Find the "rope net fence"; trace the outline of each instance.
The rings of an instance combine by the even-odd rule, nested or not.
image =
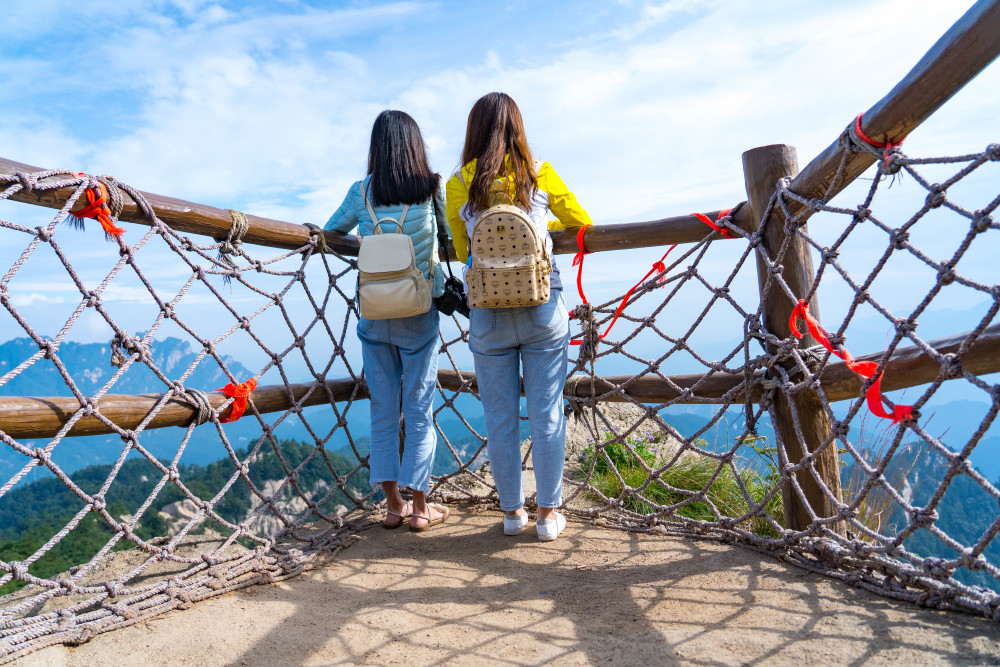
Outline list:
[[[698,242],[673,248],[629,294],[574,308],[574,359],[566,384],[568,430],[564,498],[570,516],[629,531],[694,536],[745,545],[893,598],[1000,619],[999,485],[973,463],[991,441],[1000,388],[981,346],[992,344],[1000,287],[990,281],[1000,225],[994,219],[1000,144],[978,153],[937,159],[910,159],[897,147],[881,152],[876,174],[837,197],[861,202],[851,207],[798,196],[781,180],[752,233],[734,225],[732,211]],[[233,210],[233,230],[225,241],[182,235],[161,222],[142,193],[112,178],[51,171],[0,176],[1,226],[10,266],[0,279],[5,355],[0,358],[0,391],[28,421],[4,412],[0,439],[7,464],[0,486],[0,661],[55,643],[70,644],[237,588],[287,578],[328,559],[379,518],[381,495],[367,483],[368,408],[356,336],[355,263],[328,248],[318,231],[300,249],[280,250],[240,243],[246,218]],[[434,496],[448,502],[496,503],[464,321],[454,316],[442,324]],[[68,188],[74,192],[57,214],[34,227],[10,220],[39,213],[8,200],[16,194]],[[978,408],[961,433],[937,429],[934,407],[949,392]],[[804,244],[815,261],[809,293],[797,295],[781,272],[795,243]],[[774,332],[761,293],[795,308],[793,331],[812,332],[815,346]],[[115,233],[115,217],[125,199],[135,203],[150,225]],[[88,201],[108,237],[104,240],[86,220],[83,233],[68,226],[78,201]],[[807,405],[828,427],[816,441],[801,418]],[[769,253],[763,240],[774,220],[783,220],[780,247]],[[808,523],[790,528],[788,501],[804,505]],[[102,340],[100,367],[79,339]],[[72,298],[46,297],[40,285],[56,285]],[[991,198],[972,202],[984,182],[993,184]],[[530,438],[524,439],[524,469],[531,478]],[[847,131],[846,151],[868,150]],[[875,353],[857,362],[846,349]]]

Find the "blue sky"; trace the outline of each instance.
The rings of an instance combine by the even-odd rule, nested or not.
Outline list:
[[[785,142],[797,147],[801,166],[832,141],[855,115],[883,97],[969,5],[962,2],[887,0],[827,3],[715,0],[531,2],[364,2],[38,1],[6,5],[0,37],[0,156],[39,166],[110,174],[143,190],[300,223],[325,221],[364,168],[371,121],[382,108],[404,108],[421,123],[435,169],[447,175],[457,166],[468,108],[481,95],[495,89],[511,93],[521,106],[534,152],[552,163],[600,225],[728,207],[745,198],[740,155],[754,146]],[[1000,66],[987,69],[906,141],[905,150],[915,156],[968,153],[999,139],[995,120],[1000,99]],[[33,258],[10,284],[22,314],[52,336],[79,301],[79,292],[43,258]],[[591,300],[602,301],[622,293],[663,253],[654,248],[588,257],[586,279]],[[60,238],[71,240],[75,265],[94,284],[105,276],[113,259],[99,234],[59,228]],[[149,327],[141,290],[116,279],[106,296],[135,331]],[[915,304],[911,270],[903,266],[886,280],[879,298],[905,312]],[[51,220],[51,212],[3,202],[0,218],[32,226]],[[27,238],[0,229],[0,267],[6,269],[27,245]],[[85,315],[67,338],[97,342],[110,337],[105,324]],[[832,282],[822,307],[832,325],[846,311],[850,294]],[[996,196],[996,169],[967,186],[970,207]],[[958,290],[933,308],[968,309],[983,301],[982,295]],[[166,285],[178,277],[152,248],[147,265]],[[887,194],[886,215],[916,210],[903,191]],[[863,275],[881,239],[868,249],[862,243],[851,260]],[[710,257],[722,281],[739,249]],[[22,334],[10,318],[0,312],[0,340]],[[750,306],[757,288],[751,273],[736,286]],[[962,270],[989,277],[989,252]],[[848,206],[860,201],[864,182],[843,196]],[[128,225],[127,241],[137,241],[146,228]],[[884,328],[864,333],[865,342],[885,339]],[[930,233],[925,242],[932,247],[941,237]]]

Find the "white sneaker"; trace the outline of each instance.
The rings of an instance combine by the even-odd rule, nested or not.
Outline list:
[[[556,511],[554,519],[537,520],[536,527],[538,539],[542,541],[554,541],[559,535],[566,525],[566,518],[561,514]]]
[[[504,535],[513,536],[519,535],[528,522],[528,517],[526,513],[521,515],[505,515],[503,521]]]

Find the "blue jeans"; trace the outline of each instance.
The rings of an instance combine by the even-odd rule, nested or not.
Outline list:
[[[560,290],[552,290],[550,300],[539,306],[503,309],[472,309],[469,328],[470,339],[487,431],[487,451],[502,510],[509,512],[522,508],[524,501],[518,427],[520,404],[519,365],[523,364],[523,378],[532,444],[532,458],[537,490],[536,500],[540,507],[555,508],[562,504],[562,481],[565,453],[565,420],[562,395],[566,376],[569,336],[568,313]]]
[[[369,462],[371,484],[393,480],[400,486],[423,492],[428,492],[436,445],[436,433],[433,420],[433,400],[437,383],[439,322],[437,309],[433,308],[426,313],[411,317],[380,320],[359,319],[357,330],[362,346],[364,372],[370,395],[371,440]],[[405,439],[401,462],[399,454],[399,421],[402,389],[402,412],[405,422]]]

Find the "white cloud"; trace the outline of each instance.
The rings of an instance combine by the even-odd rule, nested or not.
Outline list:
[[[80,165],[95,173],[110,173],[142,189],[290,221],[322,223],[341,201],[349,184],[364,172],[370,124],[381,108],[404,108],[420,122],[436,169],[447,174],[457,165],[468,110],[480,94],[505,89],[520,103],[535,153],[550,160],[599,223],[655,218],[729,206],[745,198],[740,154],[751,147],[779,142],[796,145],[801,166],[834,140],[851,118],[888,92],[962,11],[948,3],[895,0],[842,4],[676,0],[669,2],[608,5],[600,31],[571,35],[568,41],[508,54],[486,39],[461,58],[411,70],[406,52],[393,52],[392,35],[429,8],[423,3],[363,5],[337,10],[290,8],[249,9],[192,0],[167,4],[133,4],[107,12],[128,26],[69,69],[36,53],[18,57],[28,75],[2,80],[24,90],[35,77],[51,92],[61,80],[88,104],[106,98],[106,129],[85,135],[64,121],[56,102],[48,116],[37,107],[21,121],[0,120],[0,154],[17,159],[26,154],[39,166]],[[1000,69],[994,65],[908,140],[906,150],[941,154],[978,150],[990,140],[1000,89]],[[618,254],[588,258],[593,284],[612,285],[624,260]],[[139,299],[141,295],[109,292],[108,299]],[[426,49],[436,49],[437,34],[428,37]],[[468,25],[446,27],[458,36]],[[100,71],[97,81],[79,72]],[[663,254],[649,248],[650,263]],[[13,103],[0,92],[0,107]]]
[[[65,302],[62,297],[52,297],[38,292],[24,293],[18,293],[16,292],[11,295],[10,301],[14,307],[29,307],[39,305],[60,304]]]

